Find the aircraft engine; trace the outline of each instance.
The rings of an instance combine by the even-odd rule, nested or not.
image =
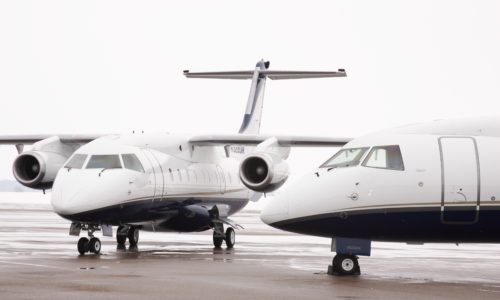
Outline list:
[[[29,151],[20,154],[15,160],[13,164],[13,174],[17,181],[25,186],[36,189],[50,189],[55,179],[57,172],[63,165],[67,158],[67,157],[57,153],[37,151]]]
[[[249,155],[242,161],[239,172],[240,178],[243,184],[250,189],[261,193],[271,192],[282,186],[286,181],[288,177],[288,166],[285,160],[283,160],[278,154],[260,152],[256,152]]]

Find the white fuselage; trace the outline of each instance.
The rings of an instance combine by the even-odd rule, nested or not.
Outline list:
[[[310,172],[288,189],[281,191],[262,213],[263,221],[276,227],[296,232],[329,237],[336,236],[390,241],[441,242],[496,242],[500,241],[500,158],[500,122],[495,119],[433,122],[429,124],[408,126],[365,136],[351,141],[341,149],[367,149],[357,163],[348,166],[320,167]],[[370,153],[378,147],[391,146],[399,146],[404,167],[398,168],[370,166]]]
[[[117,225],[127,223],[137,223],[165,221],[172,217],[172,211],[178,211],[179,206],[200,205],[209,209],[216,204],[220,216],[229,216],[245,206],[250,196],[250,191],[241,184],[238,174],[239,159],[232,157],[227,157],[221,147],[199,146],[191,146],[188,142],[188,138],[166,134],[132,134],[128,135],[116,135],[103,137],[84,145],[73,154],[85,154],[85,161],[81,168],[61,168],[54,183],[52,197],[52,204],[54,211],[64,217],[77,222]],[[92,155],[119,155],[122,168],[89,168]],[[143,171],[132,170],[125,167],[123,154],[134,154],[142,165]]]

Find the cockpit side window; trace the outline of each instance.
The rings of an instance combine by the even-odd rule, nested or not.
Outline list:
[[[404,165],[399,145],[391,145],[389,146],[379,146],[373,147],[367,157],[364,161],[362,165],[366,167],[378,168],[394,170],[404,170]]]
[[[83,166],[86,160],[88,155],[84,154],[75,154],[68,162],[64,167],[66,168],[75,169],[81,169]]]
[[[144,173],[144,169],[141,163],[135,154],[122,154],[123,163],[125,168],[128,169]]]
[[[120,160],[119,155],[92,155],[88,163],[86,168],[89,169],[106,169],[121,168],[122,166]]]
[[[332,157],[320,166],[322,168],[331,168],[344,167],[357,166],[360,162],[361,159],[365,153],[369,148],[365,147],[367,148],[362,148],[342,149],[338,152]]]

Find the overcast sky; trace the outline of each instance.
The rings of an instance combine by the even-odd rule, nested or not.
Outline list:
[[[500,98],[500,1],[258,1],[45,1],[32,1],[0,1],[0,134],[35,133],[79,133],[124,132],[135,130],[204,133],[234,133],[239,128],[249,89],[250,81],[187,79],[182,76],[182,70],[205,71],[252,69],[261,58],[271,61],[271,69],[314,70],[334,70],[345,67],[348,78],[267,82],[261,132],[302,135],[357,136],[372,131],[402,124],[444,118],[495,114]],[[3,147],[0,151],[3,157],[0,163],[0,178],[12,178],[11,166],[16,150]],[[316,164],[328,157],[316,154],[311,162],[300,160],[301,164]]]

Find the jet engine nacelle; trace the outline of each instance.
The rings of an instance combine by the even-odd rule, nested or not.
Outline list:
[[[261,193],[271,192],[282,186],[286,181],[288,177],[288,166],[285,160],[278,154],[261,152],[257,152],[249,155],[245,158],[242,161],[239,172],[240,178],[243,184],[250,189]]]
[[[38,151],[29,151],[20,154],[15,160],[13,164],[13,174],[17,181],[25,186],[36,189],[50,189],[55,179],[57,173],[67,159],[67,157],[57,153],[44,152]]]
[[[50,189],[52,186],[58,171],[63,166],[65,162],[73,153],[77,149],[82,145],[79,143],[63,143],[58,136],[54,136],[41,140],[33,144],[31,151],[21,153],[15,160],[13,164],[13,172],[14,176],[18,182],[28,187],[36,189]]]

